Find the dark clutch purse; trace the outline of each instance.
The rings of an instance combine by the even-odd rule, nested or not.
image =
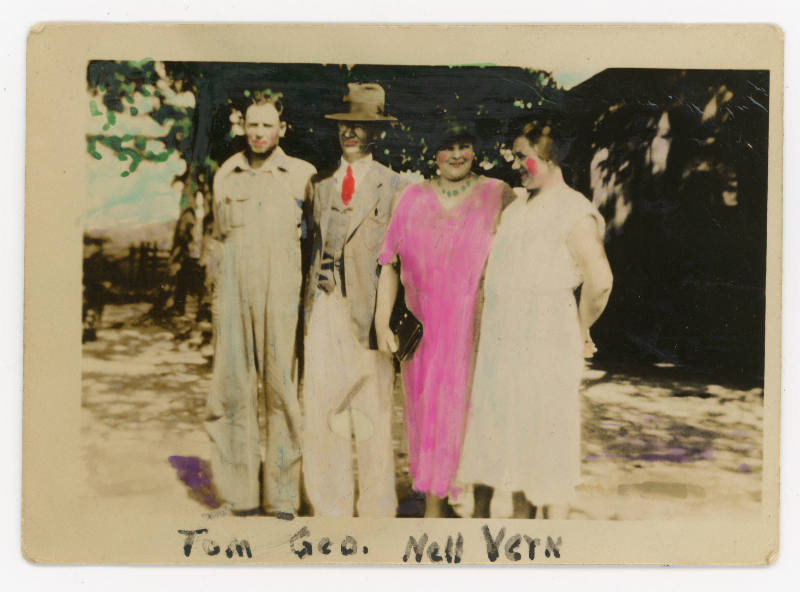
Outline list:
[[[411,358],[419,343],[423,335],[423,328],[421,322],[409,311],[405,305],[405,300],[404,295],[401,290],[397,296],[394,308],[390,317],[389,328],[397,338],[398,342],[398,348],[394,355],[399,362],[404,362]]]

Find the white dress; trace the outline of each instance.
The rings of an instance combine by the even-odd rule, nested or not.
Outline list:
[[[562,503],[569,500],[580,477],[580,405],[578,391],[583,368],[582,345],[574,291],[582,282],[578,268],[567,246],[567,237],[576,224],[587,216],[594,218],[602,237],[604,225],[602,216],[583,195],[564,185],[543,192],[531,199],[520,197],[507,208],[502,217],[487,264],[484,304],[473,383],[471,407],[460,465],[460,483],[486,484],[504,492],[522,491],[533,504]]]

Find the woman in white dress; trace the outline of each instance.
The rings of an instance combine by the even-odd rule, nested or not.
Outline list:
[[[475,517],[488,517],[493,489],[512,492],[513,518],[532,517],[539,505],[546,519],[550,504],[566,505],[580,479],[580,404],[578,391],[585,358],[595,352],[589,329],[604,310],[611,290],[612,276],[603,245],[604,219],[590,202],[564,182],[558,154],[564,150],[556,127],[549,121],[535,121],[526,125],[513,144],[514,164],[529,195],[517,199],[504,212],[487,262],[485,296],[473,384],[471,408],[461,460],[460,482],[475,484]],[[576,302],[575,291],[580,285],[580,300]]]

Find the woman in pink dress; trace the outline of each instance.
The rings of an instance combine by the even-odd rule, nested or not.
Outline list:
[[[389,327],[389,320],[398,290],[398,280],[404,285],[406,306],[423,325],[423,336],[415,352],[401,367],[405,392],[405,419],[409,449],[409,470],[415,490],[426,494],[426,517],[445,516],[447,495],[458,493],[454,485],[459,462],[469,401],[468,387],[474,350],[475,303],[492,238],[503,203],[514,198],[510,188],[499,180],[481,177],[471,171],[475,159],[473,135],[464,126],[450,124],[441,136],[436,155],[439,176],[426,182],[408,186],[397,199],[379,258],[382,267],[379,279],[375,322],[379,349],[389,355],[397,349],[397,342]]]

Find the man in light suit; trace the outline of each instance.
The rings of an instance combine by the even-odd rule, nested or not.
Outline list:
[[[333,174],[313,176],[308,191],[313,204],[310,269],[305,294],[306,337],[305,341],[303,471],[308,495],[316,516],[353,517],[355,493],[351,439],[355,437],[359,482],[358,516],[394,517],[397,505],[391,432],[392,393],[394,378],[392,359],[377,351],[374,333],[374,318],[378,273],[377,258],[391,214],[392,199],[406,184],[397,173],[372,159],[371,148],[382,127],[396,119],[383,113],[385,92],[377,83],[350,84],[344,101],[349,103],[349,111],[325,116],[338,122],[342,159]]]

